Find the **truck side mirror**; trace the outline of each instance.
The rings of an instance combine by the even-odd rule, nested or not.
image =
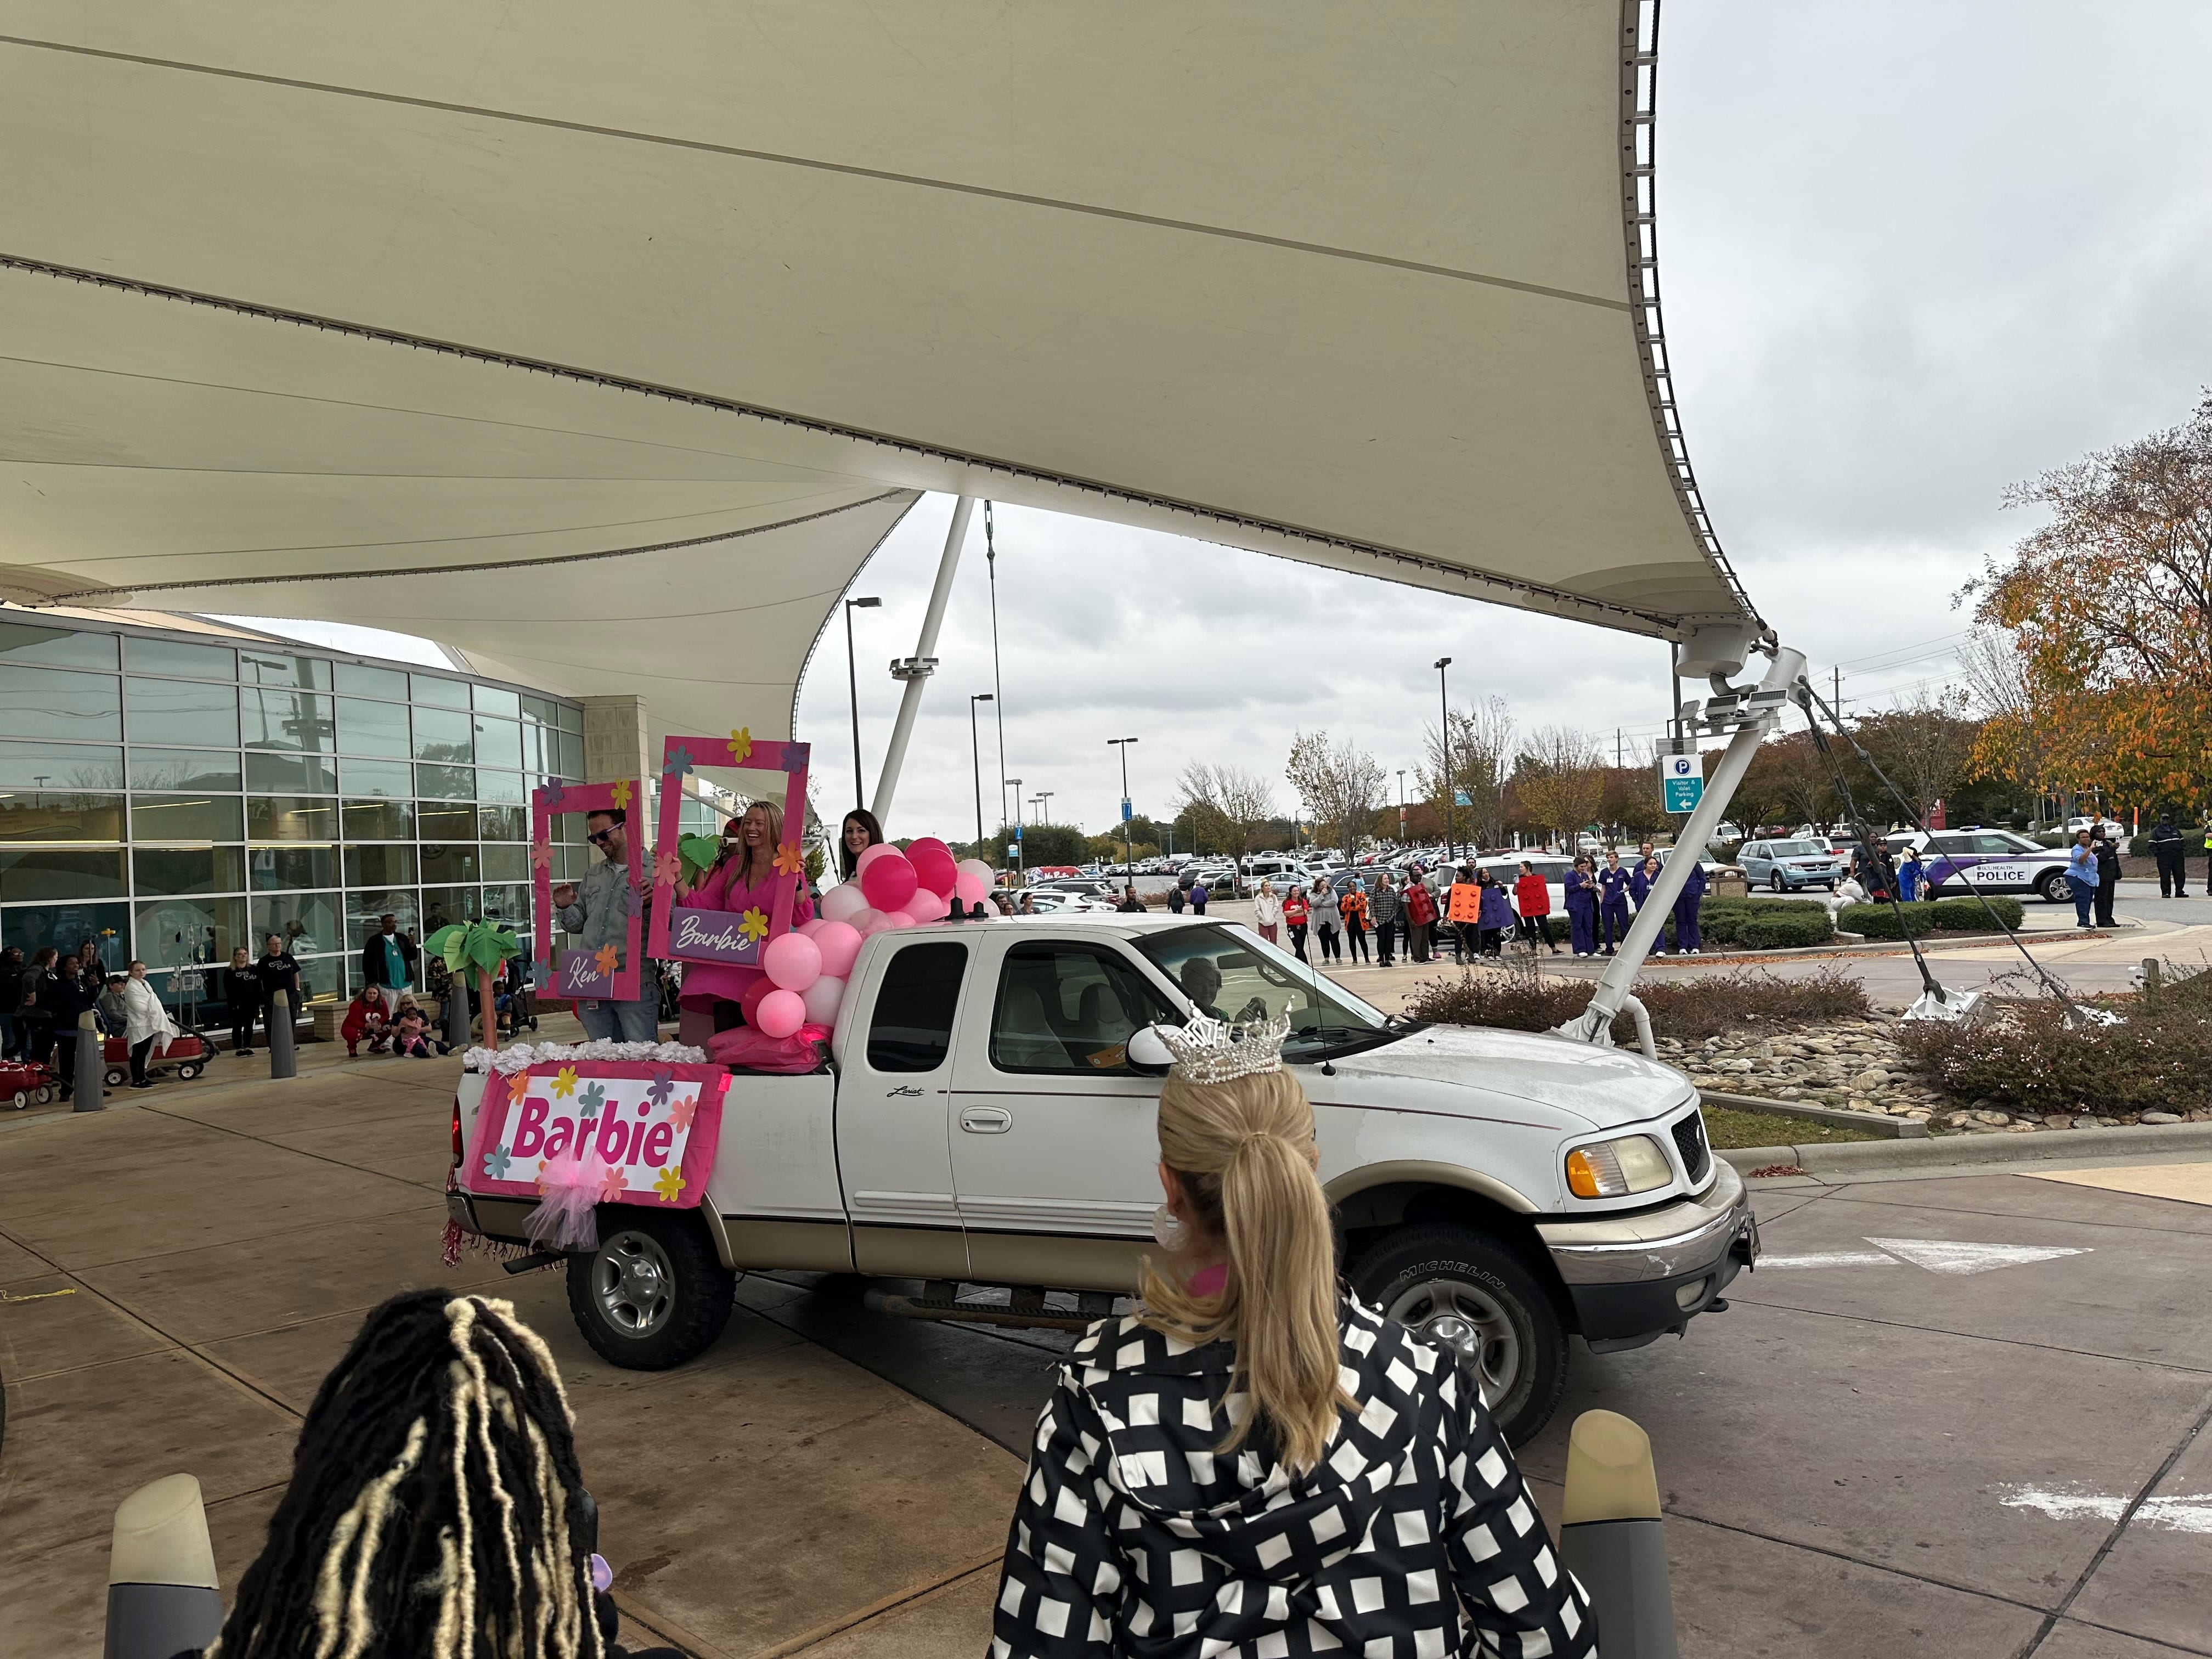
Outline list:
[[[1166,1073],[1172,1063],[1173,1057],[1156,1026],[1148,1024],[1132,1035],[1125,1047],[1126,1060],[1131,1070],[1143,1075],[1161,1076]]]

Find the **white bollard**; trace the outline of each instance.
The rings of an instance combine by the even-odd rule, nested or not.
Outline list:
[[[1600,1644],[1606,1659],[1678,1659],[1664,1534],[1649,1437],[1635,1422],[1615,1413],[1595,1409],[1577,1418],[1571,1431],[1562,1512],[1561,1553],[1567,1566],[1587,1591],[1597,1618]]]
[[[80,1016],[78,1029],[75,1034],[76,1048],[73,1111],[82,1113],[105,1109],[105,1046],[94,1012],[88,1011]]]
[[[116,1510],[112,1543],[104,1659],[171,1659],[180,1652],[205,1649],[219,1636],[223,1620],[220,1591],[199,1483],[190,1474],[178,1474],[152,1482],[128,1496]]]
[[[271,1079],[296,1078],[296,1062],[295,1016],[289,993],[279,988],[270,993],[266,1019]]]

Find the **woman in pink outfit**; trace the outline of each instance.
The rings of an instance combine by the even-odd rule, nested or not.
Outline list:
[[[773,803],[759,800],[726,826],[722,851],[695,887],[678,890],[678,903],[693,908],[739,913],[755,908],[769,916],[779,875],[774,862],[782,839],[782,813]],[[764,972],[760,968],[691,961],[686,963],[680,1003],[684,1008],[712,1014],[714,1030],[718,1032],[745,1024],[739,1000]],[[794,928],[812,918],[813,909],[802,878],[794,894],[791,924]]]

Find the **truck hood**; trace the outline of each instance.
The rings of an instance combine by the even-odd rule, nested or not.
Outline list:
[[[1300,1067],[1300,1080],[1317,1103],[1439,1112],[1471,1117],[1505,1118],[1575,1133],[1645,1121],[1692,1102],[1695,1092],[1685,1075],[1631,1050],[1595,1046],[1547,1034],[1440,1024],[1334,1062],[1334,1077],[1323,1076],[1317,1067]]]

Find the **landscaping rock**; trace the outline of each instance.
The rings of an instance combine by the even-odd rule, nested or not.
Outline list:
[[[2139,1120],[2142,1123],[2156,1125],[2179,1123],[2186,1121],[2180,1114],[2154,1110],[2142,1113]]]

